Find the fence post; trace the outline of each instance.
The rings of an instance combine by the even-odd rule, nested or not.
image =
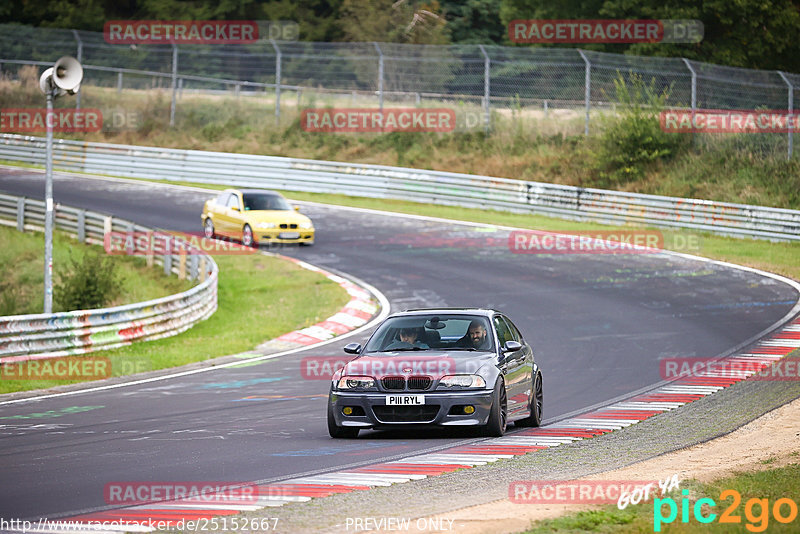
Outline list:
[[[123,73],[121,69],[117,73],[117,92],[119,95],[122,91],[123,83]]]
[[[791,160],[793,153],[793,131],[794,103],[793,98],[794,89],[793,85],[783,71],[778,71],[778,73],[782,78],[788,87],[788,113],[787,117],[788,129],[787,135],[788,145],[787,160]]]
[[[155,238],[154,233],[148,229],[147,234],[147,242],[146,261],[146,265],[151,268],[154,264],[154,258]]]
[[[275,79],[276,95],[275,112],[276,122],[280,123],[280,105],[281,85],[282,53],[274,39],[269,39],[276,53],[276,66]]]
[[[110,238],[110,235],[112,231],[113,225],[113,220],[111,216],[105,216],[103,222],[103,241]]]
[[[186,277],[186,260],[187,258],[185,249],[182,248],[179,257],[179,261],[178,276],[180,280],[184,280]]]
[[[198,258],[196,250],[191,256],[189,274],[190,280],[194,280],[198,278]]]
[[[379,107],[380,111],[383,112],[384,102],[384,57],[380,48],[377,42],[373,42],[375,48],[379,55],[378,74],[378,85]]]
[[[22,197],[17,200],[17,211],[16,215],[17,225],[17,230],[20,232],[24,232],[25,210],[25,204],[26,200],[25,197]]]
[[[85,214],[85,210],[80,209],[82,210],[78,210],[77,219],[77,235],[79,243],[85,243],[86,239]],[[105,241],[105,235],[104,237],[104,243]]]
[[[484,121],[485,133],[488,134],[490,129],[490,58],[483,45],[478,45],[484,57]]]
[[[685,58],[681,58],[691,74],[691,108],[693,116],[696,110],[696,81],[697,79],[695,70],[689,61]]]
[[[73,29],[72,31],[75,38],[77,42],[77,53],[76,58],[78,62],[82,64],[82,52],[83,48],[82,41],[77,30]],[[81,105],[81,92],[79,91],[76,96],[76,105],[75,109],[80,111]]]
[[[578,51],[585,63],[585,136],[588,136],[589,132],[590,108],[591,82],[591,63],[582,50],[578,49]]]
[[[171,275],[172,261],[172,256],[169,252],[163,255],[163,264],[164,272],[167,276]],[[167,238],[167,251],[171,245],[168,241],[172,238]]]
[[[172,95],[170,113],[170,126],[174,126],[175,110],[176,106],[177,86],[177,73],[178,51],[177,45],[172,44],[173,51],[172,64]]]

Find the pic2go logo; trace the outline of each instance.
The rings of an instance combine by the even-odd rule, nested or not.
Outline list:
[[[770,512],[776,521],[783,524],[791,523],[798,517],[798,504],[788,498],[781,498],[776,500],[770,510],[769,499],[763,498],[751,498],[745,503],[744,514],[747,521],[745,528],[751,532],[763,532],[768,528]],[[690,508],[696,522],[706,524],[714,522],[718,515],[710,510],[718,505],[712,498],[702,498],[695,501],[693,507],[688,500],[689,491],[685,488],[681,493],[685,496],[681,499],[680,510],[682,523],[690,523]],[[672,524],[676,519],[679,511],[678,505],[674,499],[668,497],[662,499],[658,498],[654,499],[653,520],[654,532],[661,532],[663,524]],[[730,504],[719,517],[718,523],[742,524],[742,517],[736,513],[742,499],[738,490],[729,489],[721,492],[719,497],[720,501],[732,499]],[[666,517],[664,513],[665,506],[668,510]],[[704,506],[708,513],[704,515]]]

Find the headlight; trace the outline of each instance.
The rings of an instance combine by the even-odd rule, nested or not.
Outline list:
[[[374,379],[372,377],[356,376],[349,376],[340,379],[336,387],[341,390],[348,389],[365,389],[374,387],[375,383]]]
[[[299,223],[299,228],[302,229],[306,230],[311,229],[313,228],[313,224],[310,222]]]
[[[260,229],[268,229],[275,228],[277,225],[275,223],[265,222],[261,222],[256,225]]]
[[[486,386],[485,380],[481,376],[475,375],[449,375],[444,377],[439,381],[439,386],[452,388],[453,387],[471,388],[484,387]]]

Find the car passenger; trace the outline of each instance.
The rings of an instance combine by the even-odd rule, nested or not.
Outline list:
[[[455,347],[464,348],[473,348],[477,350],[487,350],[490,346],[490,342],[487,330],[484,324],[478,320],[472,320],[466,334],[456,342]]]
[[[419,329],[415,328],[402,328],[399,332],[400,340],[396,340],[389,344],[384,350],[393,350],[405,348],[412,348],[429,349],[430,347],[426,344],[420,341],[419,340]]]

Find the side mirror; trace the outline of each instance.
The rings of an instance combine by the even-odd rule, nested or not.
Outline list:
[[[358,343],[351,343],[346,345],[343,349],[345,353],[352,354],[358,354],[360,353],[362,348],[360,344]]]
[[[522,349],[522,344],[516,341],[511,340],[513,341],[508,341],[503,349],[503,353],[510,352],[514,352],[519,350]]]

